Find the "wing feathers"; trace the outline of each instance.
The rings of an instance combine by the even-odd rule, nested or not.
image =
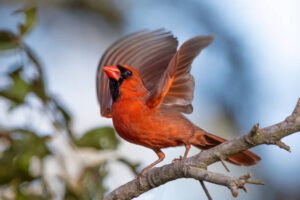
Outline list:
[[[192,112],[192,107],[191,103],[193,98],[194,88],[194,81],[193,77],[190,73],[192,63],[195,57],[199,54],[201,50],[207,46],[212,42],[213,38],[210,36],[206,37],[200,36],[191,39],[185,42],[179,49],[170,62],[167,69],[164,74],[161,78],[159,83],[151,92],[147,100],[147,105],[151,107],[155,107],[160,105],[164,107],[172,108],[181,112],[189,113]]]

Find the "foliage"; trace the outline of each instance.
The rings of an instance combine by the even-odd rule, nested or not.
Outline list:
[[[9,105],[9,109],[0,109],[7,116],[14,114],[13,111],[23,108],[30,107],[32,114],[37,110],[42,111],[42,115],[46,116],[52,128],[53,132],[49,133],[45,133],[37,129],[30,128],[30,124],[19,127],[14,124],[5,124],[0,121],[0,198],[13,199],[48,199],[55,194],[49,188],[43,169],[44,162],[45,158],[50,156],[55,157],[57,156],[53,150],[56,147],[51,143],[55,134],[66,134],[71,147],[79,151],[83,148],[92,148],[99,151],[100,154],[102,150],[110,150],[115,151],[118,147],[119,141],[111,127],[98,127],[86,132],[78,139],[75,138],[72,129],[72,117],[64,106],[58,101],[56,97],[49,92],[46,86],[43,67],[38,57],[31,48],[31,47],[24,42],[24,38],[33,29],[36,22],[37,12],[35,8],[28,8],[16,11],[14,14],[24,14],[24,22],[18,25],[18,33],[6,30],[0,30],[0,56],[15,58],[16,53],[25,55],[22,62],[8,67],[0,77],[7,80],[5,87],[0,87],[0,100]],[[107,166],[108,160],[104,161],[92,166],[86,165],[83,169],[81,176],[78,180],[81,187],[77,188],[72,186],[67,178],[60,179],[64,182],[65,188],[65,199],[101,199],[106,189],[104,181],[108,174]],[[123,158],[116,159],[126,165],[135,173],[138,164],[130,162]],[[40,191],[33,190],[37,185]]]
[[[109,127],[103,127],[99,128],[93,129],[87,132],[80,138],[75,142],[78,146],[85,147],[92,147],[100,150],[109,149],[115,150],[117,147],[119,143],[119,142],[115,134],[114,135],[114,130]]]

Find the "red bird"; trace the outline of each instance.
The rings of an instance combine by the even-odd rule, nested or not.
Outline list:
[[[194,88],[194,81],[193,77],[190,73],[192,62],[202,49],[208,46],[214,39],[210,36],[201,36],[195,37],[187,41],[177,50],[178,43],[176,38],[169,32],[162,30],[154,31],[140,31],[127,36],[114,43],[105,53],[100,62],[97,73],[97,93],[102,116],[112,118],[115,129],[122,138],[132,143],[144,146],[151,149],[157,154],[159,159],[141,171],[142,176],[150,169],[165,158],[165,154],[160,150],[167,147],[184,146],[186,148],[183,159],[187,157],[189,150],[192,145],[201,149],[209,149],[227,140],[207,132],[195,125],[185,117],[182,113],[191,113],[193,109],[191,103],[193,98]],[[247,166],[256,164],[261,158],[250,151],[243,151],[226,159],[233,164]]]

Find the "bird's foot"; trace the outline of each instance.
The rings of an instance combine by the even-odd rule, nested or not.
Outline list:
[[[144,168],[146,169],[143,169],[141,173],[138,175],[142,177],[146,175],[145,174],[150,170],[148,168]]]
[[[144,177],[148,170],[147,169],[143,169],[141,173],[137,176],[137,178],[141,184],[141,182],[143,177]]]
[[[179,162],[177,161],[182,161],[183,159],[183,157],[181,156],[178,158],[173,159],[172,163]]]
[[[137,178],[140,184],[142,182],[142,178],[145,176],[143,174],[139,174],[137,177]]]

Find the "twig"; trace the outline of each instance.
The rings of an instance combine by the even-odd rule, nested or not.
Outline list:
[[[205,185],[203,180],[201,180],[199,181],[208,199],[209,200],[213,200],[206,186]]]
[[[222,158],[220,158],[221,163],[228,173],[229,171],[230,173],[230,171],[226,164],[224,159]]]

